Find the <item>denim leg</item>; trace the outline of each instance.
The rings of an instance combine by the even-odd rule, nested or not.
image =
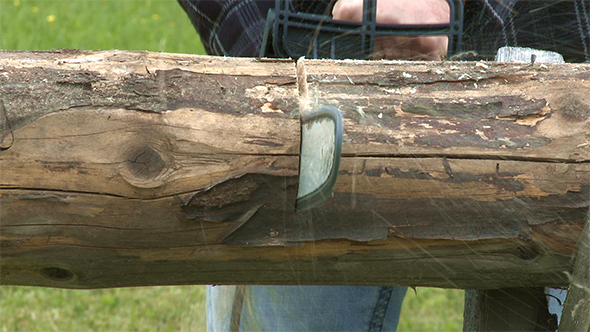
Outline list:
[[[215,332],[237,331],[239,325],[239,331],[395,331],[398,325],[402,302],[407,288],[401,287],[354,286],[207,286],[207,317],[208,331]]]

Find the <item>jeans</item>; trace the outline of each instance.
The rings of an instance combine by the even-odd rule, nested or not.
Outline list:
[[[250,331],[395,331],[398,324],[402,304],[407,288],[402,287],[354,286],[207,286],[207,324],[209,332]]]

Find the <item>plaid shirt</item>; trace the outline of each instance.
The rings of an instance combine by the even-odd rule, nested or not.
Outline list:
[[[560,52],[568,62],[577,62],[590,61],[590,0],[466,0],[465,7],[463,51],[475,51],[481,56],[493,58],[497,49],[502,46],[521,46]],[[187,13],[198,32],[207,52],[216,55],[239,56],[257,56],[261,45],[268,10],[274,7],[275,0],[178,0]]]

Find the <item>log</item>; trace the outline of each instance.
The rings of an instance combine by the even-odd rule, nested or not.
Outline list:
[[[590,202],[590,64],[527,64],[435,62],[303,60],[299,72],[292,61],[198,56],[142,52],[61,50],[50,52],[0,52],[0,170],[0,204],[1,284],[74,288],[92,288],[184,284],[300,284],[397,285],[479,289],[522,287],[566,286],[578,240]],[[300,141],[299,107],[335,104],[345,117],[342,159],[333,197],[317,208],[295,213]],[[298,86],[307,85],[307,94],[298,95]]]

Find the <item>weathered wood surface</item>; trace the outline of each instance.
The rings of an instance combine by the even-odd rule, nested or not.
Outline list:
[[[564,286],[589,204],[590,186],[590,65],[560,65],[430,62],[304,61],[309,89],[307,100],[299,100],[294,62],[116,51],[100,52],[63,51],[34,53],[0,52],[0,126],[2,137],[0,157],[1,283],[76,288],[177,284],[221,283],[401,285],[479,289],[509,287]],[[299,133],[298,108],[301,102],[337,104],[345,119],[343,157],[334,197],[316,209],[294,213],[298,168]]]

